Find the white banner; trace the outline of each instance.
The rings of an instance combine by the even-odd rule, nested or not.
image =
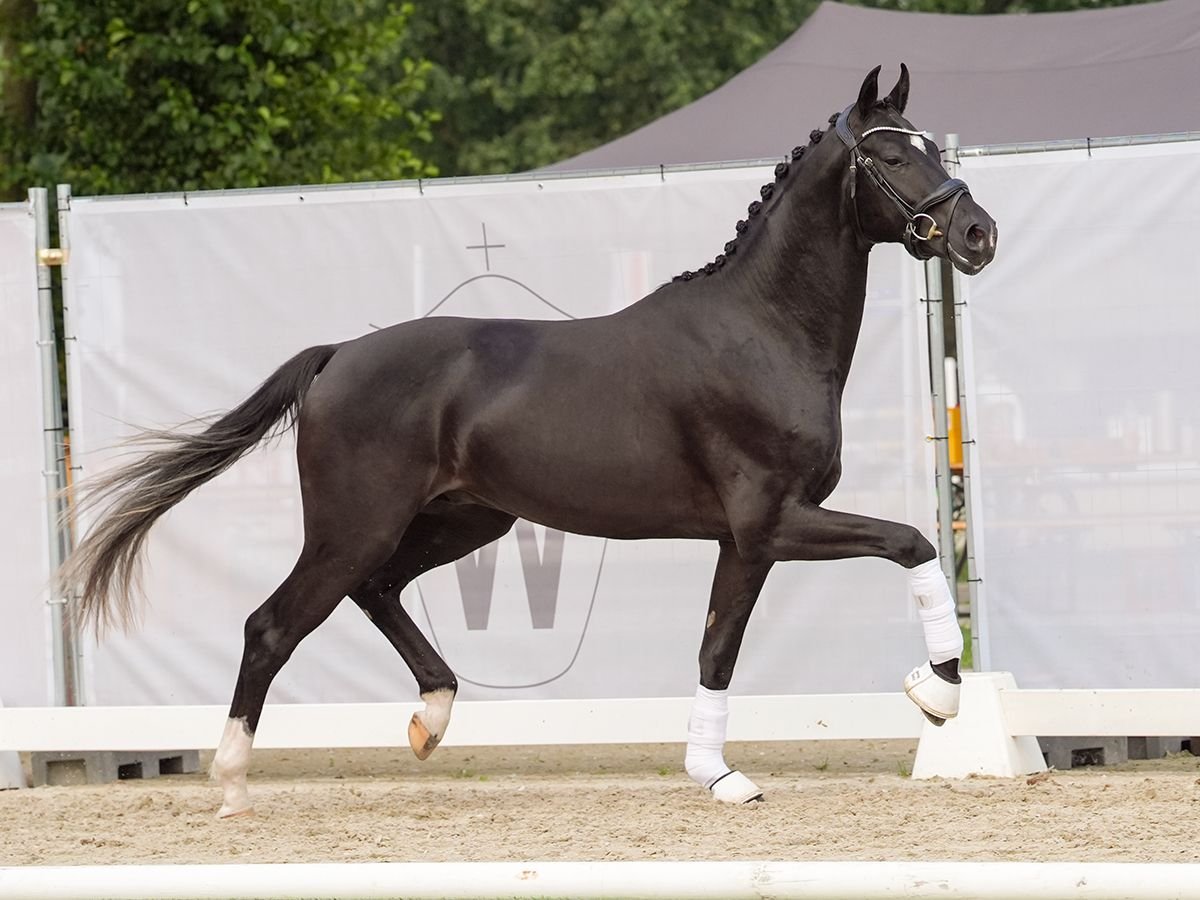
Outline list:
[[[29,204],[1,204],[0,209],[0,428],[0,495],[3,511],[0,522],[0,697],[6,706],[45,705],[54,702],[47,587],[49,579],[47,510],[43,474],[43,421],[38,318],[35,218]]]
[[[963,159],[963,176],[1000,225],[999,249],[993,267],[968,283],[967,409],[979,467],[975,475],[985,633],[991,667],[1013,671],[1022,688],[1195,687],[1195,659],[1200,637],[1200,144],[1196,143]]]
[[[769,167],[597,178],[236,193],[182,197],[74,200],[69,216],[71,254],[67,288],[75,339],[71,377],[75,447],[86,477],[110,463],[109,446],[139,426],[170,424],[238,403],[281,362],[303,347],[352,338],[374,328],[431,314],[559,319],[609,314],[718,253],[761,183],[771,178]],[[619,542],[557,533],[523,522],[496,545],[426,575],[402,600],[459,676],[466,699],[684,696],[695,690],[698,651],[716,553],[715,543],[679,541]],[[230,697],[241,651],[243,621],[289,571],[302,542],[293,447],[288,439],[256,452],[170,513],[152,533],[145,587],[151,602],[140,632],[111,638],[89,654],[90,701],[106,703],[223,703]],[[733,688],[737,693],[891,690],[924,652],[901,569],[881,560],[777,565],[749,627]],[[890,246],[875,251],[862,337],[845,401],[844,481],[828,506],[911,522],[931,532],[933,513],[923,309],[917,299],[920,267]],[[270,701],[358,701],[412,699],[416,689],[400,658],[348,601],[303,644],[273,685]]]

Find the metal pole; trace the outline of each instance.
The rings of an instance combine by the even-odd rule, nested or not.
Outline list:
[[[532,861],[510,862],[295,863],[71,866],[16,866],[0,868],[0,899],[38,897],[47,900],[80,897],[132,900],[253,895],[262,898],[509,898],[513,896],[595,898],[629,897],[740,900],[821,900],[825,898],[955,900],[1020,897],[1026,900],[1121,900],[1132,897],[1154,900],[1194,897],[1200,871],[1198,863],[1058,862],[704,861]]]
[[[1116,137],[1104,137],[989,145],[959,149],[959,157],[973,157],[1068,151],[1075,150],[1090,150],[1200,141],[1200,131],[1143,135]]]
[[[972,652],[974,667],[977,671],[990,671],[990,647],[985,635],[986,621],[981,604],[980,587],[981,583],[976,556],[976,544],[977,536],[972,497],[973,491],[972,471],[975,464],[975,447],[970,426],[970,386],[974,380],[968,380],[968,369],[971,364],[970,351],[964,336],[965,295],[963,277],[956,269],[953,275],[954,317],[959,377],[959,407],[961,434],[963,445],[963,478],[966,549]],[[946,143],[946,160],[949,173],[956,178],[959,165],[959,135],[948,133]]]
[[[70,248],[68,218],[71,202],[71,185],[59,184],[56,191],[56,209],[58,221],[60,292],[63,309],[63,348],[67,390],[66,404],[69,417],[76,412],[75,402],[69,389],[74,341],[72,320],[70,307],[66,300],[66,289],[69,273],[69,262]],[[71,639],[69,657],[72,667],[72,686],[76,705],[85,705],[82,644],[76,631],[73,617],[68,616],[68,634]],[[74,522],[68,520],[62,531],[65,558],[73,549],[75,540]],[[61,476],[64,487],[70,488],[74,471],[80,467],[70,465],[68,454],[64,454],[60,462],[62,467]],[[69,451],[70,428],[68,424],[66,431]],[[68,597],[67,602],[74,602],[78,598]],[[69,504],[69,495],[63,503]]]
[[[65,448],[58,360],[54,320],[51,265],[55,260],[50,244],[50,219],[47,189],[31,188],[28,194],[36,225],[36,255],[43,414],[44,456],[43,476],[45,487],[48,543],[52,585],[48,602],[50,606],[54,676],[54,701],[59,707],[78,704],[74,634],[70,616],[66,613],[67,599],[55,587],[53,579],[69,551],[69,536],[63,523],[65,476]]]
[[[952,596],[956,596],[952,518],[952,491],[950,471],[945,383],[945,340],[943,320],[943,286],[940,260],[936,258],[925,261],[927,294],[926,298],[932,396],[935,452],[935,482],[938,505],[938,543],[940,562]]]

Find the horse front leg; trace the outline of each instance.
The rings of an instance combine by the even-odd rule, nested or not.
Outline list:
[[[691,778],[710,791],[716,799],[733,803],[746,803],[762,799],[762,792],[744,774],[727,766],[723,754],[728,716],[728,690],[748,620],[772,565],[771,561],[765,560],[750,564],[743,560],[733,542],[722,542],[699,656],[700,680],[689,721],[685,768]]]
[[[933,546],[914,526],[826,509],[803,500],[787,500],[766,520],[772,523],[770,527],[744,529],[738,536],[738,542],[762,547],[765,556],[772,560],[827,560],[871,556],[886,558],[908,569],[910,589],[922,624],[929,657],[903,680],[905,692],[936,726],[958,714],[960,687],[959,663],[964,644],[957,619],[956,607]]]

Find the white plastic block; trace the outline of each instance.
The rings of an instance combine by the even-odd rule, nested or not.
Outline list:
[[[27,787],[23,770],[17,752],[13,751],[0,751],[0,790]],[[3,702],[0,698],[0,708],[3,708]]]
[[[913,779],[946,778],[962,778],[976,775],[1011,777],[1045,771],[1046,766],[1036,737],[1027,735],[1013,737],[1007,723],[1001,698],[1001,691],[1017,689],[1011,672],[988,673],[964,673],[959,715],[939,727],[926,721],[922,731],[912,772]]]

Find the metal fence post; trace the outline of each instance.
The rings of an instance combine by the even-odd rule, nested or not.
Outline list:
[[[66,448],[53,303],[53,281],[51,267],[62,263],[62,254],[50,246],[50,217],[47,189],[33,187],[28,193],[36,228],[36,255],[43,413],[44,457],[43,473],[45,488],[49,560],[52,580],[71,548],[70,533],[63,516],[66,506],[63,490],[66,486]],[[60,706],[77,705],[80,701],[77,647],[72,619],[67,610],[69,598],[63,596],[51,582],[50,603],[54,681],[54,703]]]
[[[943,319],[943,293],[941,261],[936,258],[925,261],[927,321],[929,345],[933,421],[935,452],[935,482],[938,510],[938,545],[940,562],[952,596],[956,598],[955,563],[952,518],[952,491],[949,453],[944,360],[946,353]]]
[[[970,426],[970,402],[972,394],[969,388],[974,382],[968,375],[971,363],[969,346],[964,335],[965,295],[963,276],[955,269],[953,276],[954,317],[960,390],[959,408],[963,449],[963,477],[967,575],[970,609],[971,642],[974,667],[977,671],[989,671],[991,666],[989,641],[986,632],[987,627],[980,588],[981,582],[976,554],[978,535],[974,516],[972,494],[977,485],[972,479],[975,465],[975,445]],[[950,174],[956,178],[959,165],[959,135],[948,133],[946,143],[946,162]]]

